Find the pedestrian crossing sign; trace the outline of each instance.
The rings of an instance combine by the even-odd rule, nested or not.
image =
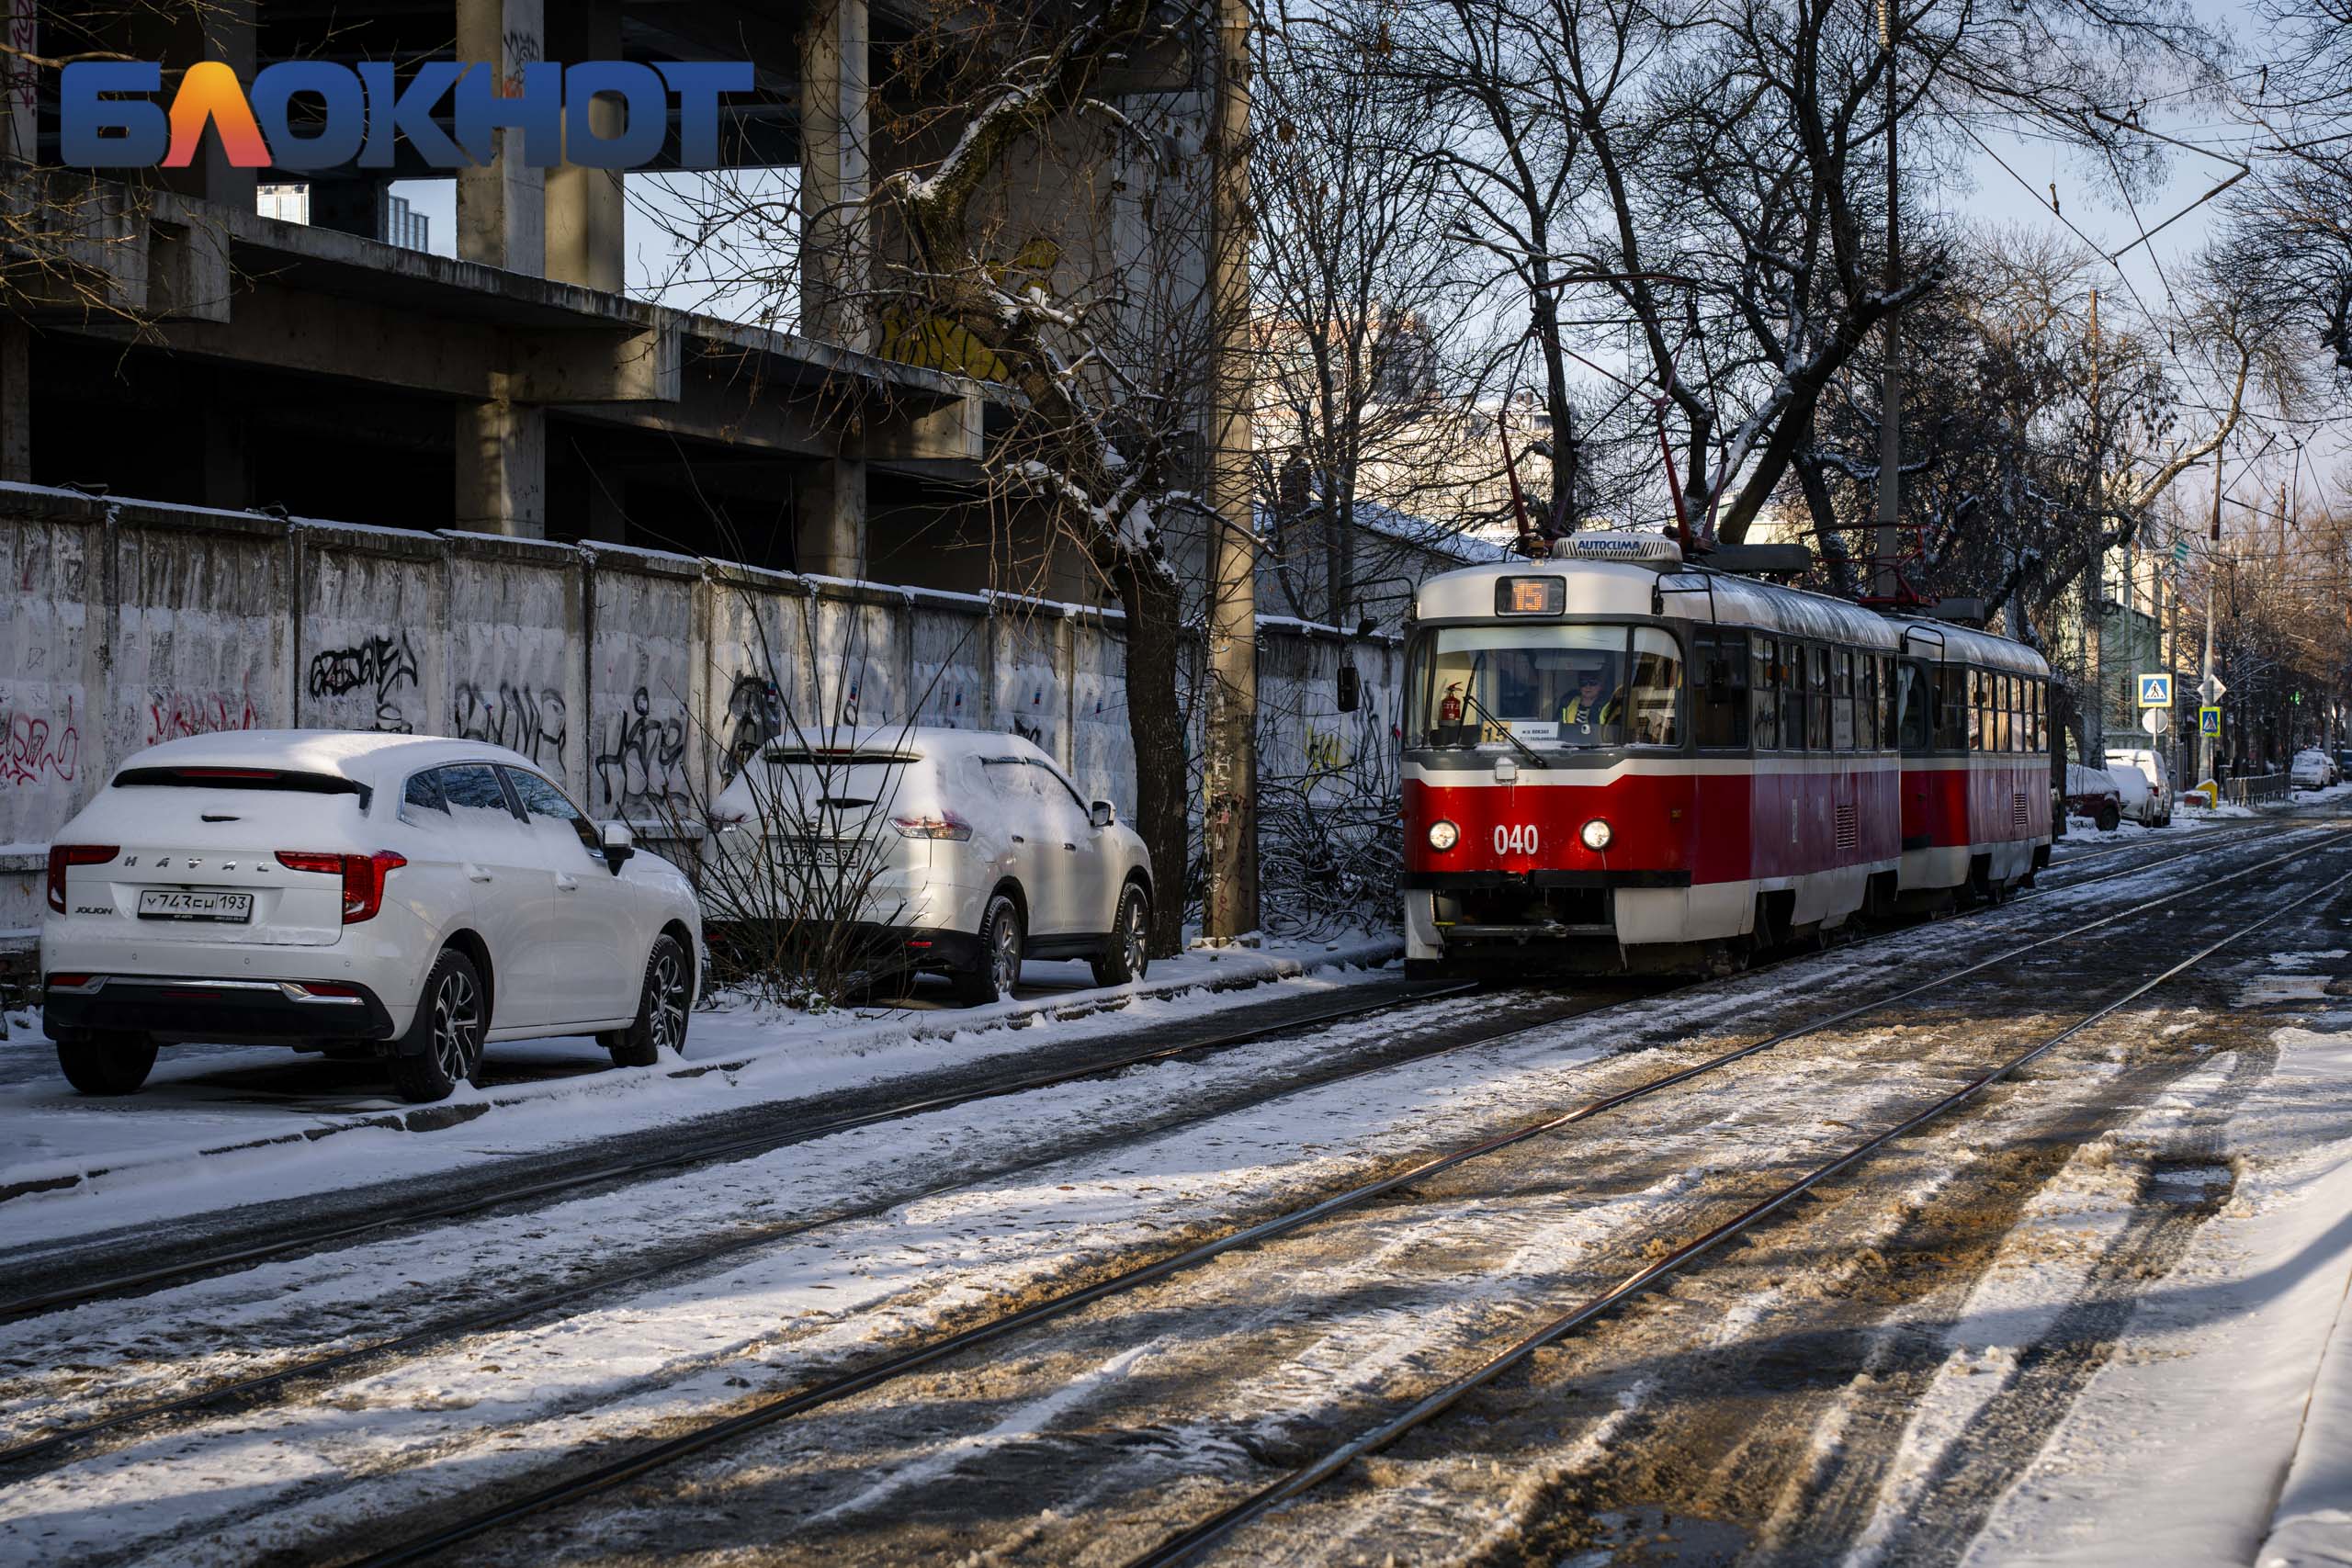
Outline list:
[[[2138,705],[2143,708],[2169,708],[2173,705],[2172,679],[2170,673],[2143,674],[2138,675]]]
[[[2199,733],[2204,736],[2214,737],[2220,734],[2221,709],[2217,706],[2207,705],[2199,708]]]

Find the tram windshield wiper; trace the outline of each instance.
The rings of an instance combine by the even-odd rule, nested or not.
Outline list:
[[[1482,650],[1474,659],[1463,694],[1465,705],[1494,726],[1511,745],[1533,765],[1547,771],[1551,763],[1511,730],[1508,723],[1496,717],[1476,695],[1476,687],[1487,656]]]

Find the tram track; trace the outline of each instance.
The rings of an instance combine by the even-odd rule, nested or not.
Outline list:
[[[1577,1303],[1387,1418],[1326,1450],[1323,1453],[1128,1560],[1125,1568],[1173,1568],[1199,1558],[1235,1534],[1448,1414],[1473,1394],[1527,1364],[1532,1359],[1782,1214],[1798,1200],[1855,1169],[1894,1144],[1981,1100],[1990,1089],[2141,998],[2188,974],[2226,949],[2304,908],[2341,894],[2352,882],[2347,872],[2250,921],[2245,922],[1968,1078],[1957,1089],[1814,1166],[1694,1236],[1640,1265],[1613,1285]]]
[[[840,1206],[780,1225],[763,1227],[567,1284],[165,1399],[151,1401],[0,1447],[0,1473],[23,1471],[36,1461],[79,1454],[102,1438],[143,1433],[160,1424],[257,1408],[333,1376],[347,1377],[471,1335],[529,1321],[669,1276],[700,1270],[752,1251],[1081,1152],[1060,1145],[1030,1159],[963,1171],[949,1181],[892,1191],[865,1203]],[[640,1163],[656,1169],[756,1155],[845,1131],[1005,1095],[1114,1076],[1137,1066],[1208,1055],[1275,1037],[1303,1036],[1373,1013],[1457,998],[1477,988],[1469,985],[1441,985],[1268,1025],[1153,1048],[1064,1072],[1016,1075],[954,1095],[931,1096],[885,1109],[811,1123],[786,1136],[743,1140],[725,1153],[704,1149]],[[1658,997],[1687,989],[1628,982],[1528,1019],[1469,1032],[1441,1030],[1436,1039],[1402,1050],[1357,1045],[1333,1071],[1289,1076],[1242,1100],[1225,1099],[1181,1116],[1122,1130],[1124,1139],[1150,1136],[1245,1109],[1248,1105],[1533,1033],[1639,996]],[[79,1305],[146,1287],[313,1249],[321,1238],[299,1235],[270,1247],[107,1280],[20,1305],[13,1316]],[[627,1178],[627,1173],[596,1172],[546,1184],[552,1194]],[[2109,923],[2102,919],[2004,953],[1996,963]],[[508,1191],[492,1201],[458,1206],[461,1213],[521,1201],[529,1193]],[[356,1227],[358,1235],[427,1222],[419,1215]],[[2143,871],[2198,852],[2194,849],[2130,872]],[[1866,1006],[1894,1005],[1910,991]],[[1793,952],[1763,967],[1805,957]],[[2245,868],[2248,875],[2276,861]],[[1994,912],[1981,908],[1963,919]]]
[[[1842,1009],[1587,1101],[1565,1111],[1425,1157],[1403,1168],[1170,1254],[992,1317],[956,1333],[878,1359],[864,1367],[755,1403],[722,1419],[705,1423],[537,1490],[509,1496],[493,1506],[368,1553],[358,1560],[370,1566],[419,1561],[544,1512],[605,1494],[698,1453],[904,1378],[1100,1302],[1181,1274],[1231,1252],[1284,1236],[1464,1165],[1565,1130],[1787,1043],[1994,970],[2030,953],[2159,910],[2305,856],[2342,846],[2341,833],[2324,829],[2309,842],[2231,874],[2004,950],[1945,974]],[[2009,1060],[1942,1103],[1812,1174],[1802,1192],[1850,1167],[1896,1136],[1984,1093],[1984,1089],[2219,949],[2323,895],[2315,893],[2233,932],[2199,953],[2038,1044],[2032,1054]],[[1742,1222],[1753,1226],[1800,1194],[1792,1190]],[[1636,1292],[1673,1270],[1644,1269]],[[1684,1263],[1704,1255],[1702,1248],[1677,1253]],[[2334,893],[2352,874],[2328,884],[2322,893]],[[1613,1297],[1580,1323],[1623,1298]]]

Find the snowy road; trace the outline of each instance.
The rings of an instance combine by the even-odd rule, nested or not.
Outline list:
[[[1224,1545],[1235,1561],[1710,1560],[1900,1562],[2083,1555],[2072,1520],[2116,1561],[2119,1529],[2154,1529],[2146,1484],[2085,1457],[2165,1421],[2125,1383],[2236,1314],[2272,1311],[2311,1353],[2262,1391],[2265,1411],[2312,1382],[2331,1318],[2309,1309],[2352,1242],[2311,1221],[2345,1155],[2335,977],[2352,972],[2352,835],[2302,824],[2088,857],[2032,897],[1699,987],[1572,997],[1494,994],[1402,1005],[1323,1031],[917,1115],[503,1214],[472,1217],[0,1326],[0,1444],[578,1284],[560,1307],[378,1355],[251,1398],[0,1464],[0,1561],[218,1562],[350,1558],[486,1504],[1499,1132],[1981,963],[1948,985],[1826,1026],[1563,1132],[1530,1140],[675,1463],[638,1483],[466,1542],[450,1561],[1122,1561],[1384,1417],[1524,1330],[2206,945],[2276,910],[2275,923],[2090,1027],[1954,1120],[1899,1143],[1777,1222]],[[2214,1561],[2270,1533],[2269,1497],[2295,1452],[2295,1422],[2253,1440],[2212,1507]],[[2292,1290],[2230,1289],[2279,1246],[2301,1248]],[[2324,1483],[2306,1483],[2298,1529],[2326,1537]]]

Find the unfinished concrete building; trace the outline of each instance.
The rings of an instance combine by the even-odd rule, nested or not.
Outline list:
[[[20,303],[0,339],[0,479],[101,489],[115,495],[402,526],[646,545],[804,572],[985,587],[988,563],[966,516],[985,438],[987,394],[975,380],[883,357],[840,302],[859,284],[842,220],[870,186],[869,53],[916,22],[868,0],[808,6],[746,0],[393,0],[356,7],[328,0],[189,0],[184,10],[100,0],[14,0],[16,35],[60,53],[110,50],[181,69],[198,60],[225,61],[243,81],[276,62],[493,62],[511,73],[536,61],[752,61],[757,86],[726,101],[719,141],[723,166],[782,170],[801,194],[799,309],[787,332],[653,305],[627,297],[627,187],[619,173],[565,165],[541,171],[510,156],[455,173],[455,259],[391,243],[390,186],[435,176],[403,139],[394,166],[288,173],[232,165],[211,129],[191,165],[95,182],[77,197],[93,275]],[[16,73],[11,149],[40,164],[58,163],[57,75]],[[307,224],[260,216],[256,186],[307,186]],[[674,122],[652,172],[681,169]]]

